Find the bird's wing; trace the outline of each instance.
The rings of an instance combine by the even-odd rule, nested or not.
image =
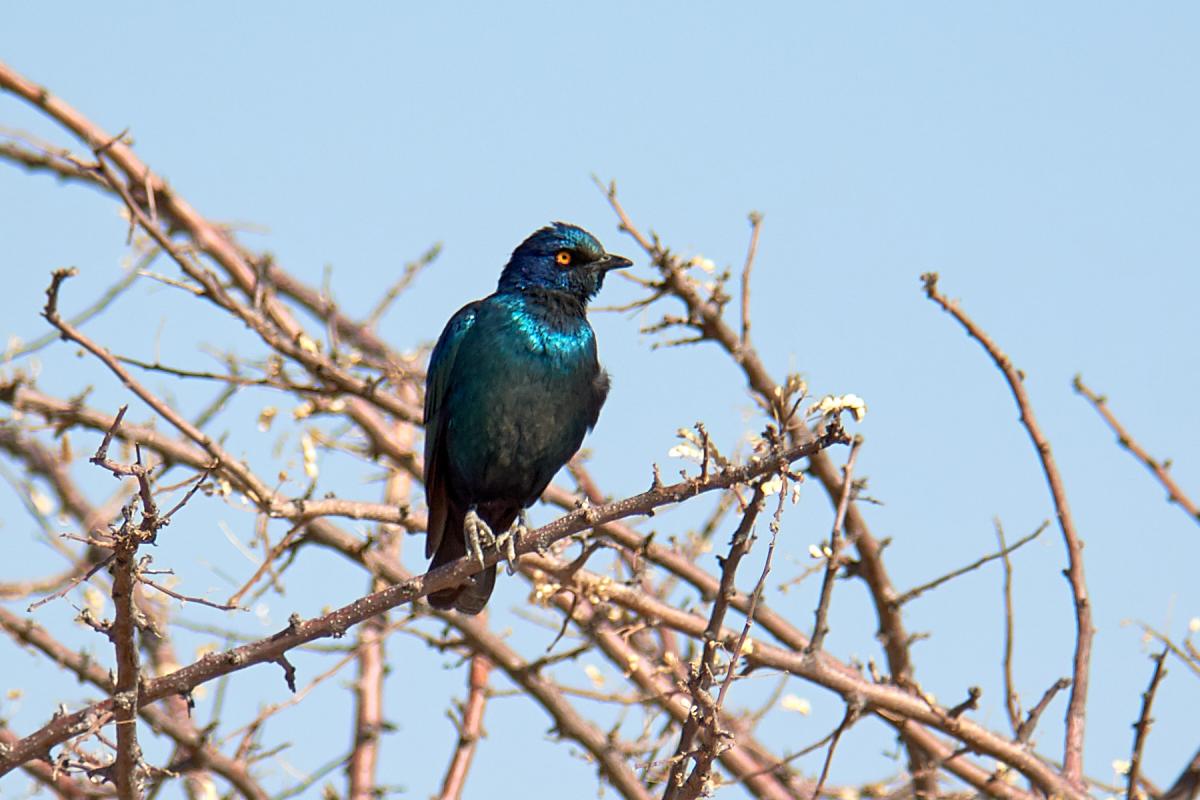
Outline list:
[[[431,557],[437,550],[443,535],[447,519],[449,500],[444,471],[444,439],[447,416],[444,412],[458,349],[476,320],[478,301],[461,308],[446,325],[431,355],[427,372],[424,412],[425,430],[425,486],[428,515],[426,557]]]

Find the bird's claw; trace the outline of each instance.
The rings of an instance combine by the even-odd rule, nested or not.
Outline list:
[[[490,527],[478,515],[472,506],[464,517],[464,533],[468,552],[482,567],[485,563],[482,543],[486,542],[489,546],[497,541]]]
[[[502,555],[506,562],[506,571],[510,576],[516,572],[514,562],[516,557],[514,537],[514,529],[510,529],[500,534],[495,540],[495,544],[497,551],[502,551]]]
[[[464,534],[469,555],[482,566],[485,564],[484,548],[494,548],[501,553],[506,562],[506,570],[510,575],[516,573],[516,537],[525,535],[529,530],[525,512],[521,511],[517,521],[508,530],[496,535],[488,525],[477,513],[475,508],[470,508],[464,518]]]
[[[523,509],[519,514],[518,518],[508,530],[500,534],[495,540],[495,545],[498,551],[503,548],[503,554],[506,561],[506,572],[510,575],[515,574],[516,570],[515,564],[517,557],[515,544],[518,537],[524,537],[529,531],[526,513]]]

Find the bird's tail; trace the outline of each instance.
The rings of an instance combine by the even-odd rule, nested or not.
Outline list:
[[[467,583],[451,588],[432,593],[428,597],[430,604],[435,608],[443,610],[455,610],[468,615],[478,615],[486,605],[494,588],[497,571],[496,566],[491,566],[469,578]],[[430,566],[438,566],[436,561]]]

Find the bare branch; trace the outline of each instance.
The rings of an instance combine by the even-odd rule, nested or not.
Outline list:
[[[488,675],[492,667],[491,662],[484,655],[475,655],[470,659],[468,673],[468,696],[462,707],[461,718],[458,723],[458,740],[443,782],[439,800],[460,800],[478,740],[482,735],[482,720],[488,694]]]
[[[127,270],[123,277],[106,290],[92,303],[86,308],[70,317],[69,322],[74,326],[82,325],[105,310],[130,287],[139,276],[139,272],[150,264],[158,254],[157,248],[143,256],[141,263],[135,268]],[[28,343],[5,352],[3,356],[4,361],[14,360],[28,356],[44,348],[60,337],[52,331]]]
[[[692,800],[700,795],[710,778],[712,763],[725,743],[721,741],[718,726],[719,708],[707,694],[716,677],[717,651],[725,645],[720,638],[730,600],[735,592],[736,571],[743,557],[749,552],[754,540],[753,528],[764,501],[763,487],[759,483],[732,537],[728,554],[721,562],[721,583],[703,635],[703,649],[697,666],[688,677],[688,689],[694,702],[683,726],[667,779],[664,800]],[[703,745],[697,748],[696,741],[702,729],[708,730],[709,735]],[[686,761],[690,757],[696,763],[685,781]],[[731,660],[728,668],[732,674],[734,665]]]
[[[751,326],[750,311],[750,284],[751,272],[756,255],[759,236],[761,230],[763,215],[757,211],[749,213],[749,221],[752,227],[750,240],[741,278],[741,333],[740,337],[742,348],[750,346],[750,330]]]
[[[741,369],[749,386],[761,404],[781,426],[793,443],[807,441],[817,434],[809,430],[801,416],[793,413],[797,400],[792,398],[803,391],[803,382],[795,375],[781,383],[772,378],[754,347],[743,347],[739,336],[724,320],[720,309],[702,296],[697,285],[685,275],[684,265],[653,236],[647,236],[635,225],[618,200],[615,182],[605,185],[597,181],[618,218],[620,229],[628,233],[649,256],[662,277],[662,291],[685,303],[691,324],[732,358]],[[909,646],[912,638],[905,629],[900,609],[893,605],[896,592],[882,559],[883,546],[871,533],[864,519],[852,503],[847,513],[845,528],[858,553],[856,574],[868,585],[879,623],[879,638],[885,650],[893,680],[902,683],[910,682],[913,668]],[[819,453],[809,458],[809,469],[835,505],[839,500],[843,484],[841,471],[827,455]],[[936,784],[926,777],[930,760],[924,750],[906,741],[909,758],[909,771],[917,777],[917,790],[930,795],[937,791]],[[905,729],[900,735],[909,736]]]
[[[926,295],[959,322],[971,337],[977,340],[1004,376],[1020,412],[1020,418],[1037,452],[1052,496],[1067,552],[1068,567],[1066,572],[1073,596],[1076,624],[1076,640],[1073,664],[1071,694],[1067,714],[1063,761],[1065,777],[1077,786],[1082,786],[1084,737],[1090,661],[1094,628],[1083,563],[1083,542],[1076,529],[1069,507],[1064,487],[1048,441],[1038,425],[1024,386],[1024,376],[991,338],[959,306],[937,290],[937,274],[927,273],[922,278]]]
[[[1167,492],[1169,501],[1178,504],[1195,522],[1200,523],[1200,507],[1182,490],[1169,473],[1170,461],[1157,461],[1146,450],[1124,427],[1109,408],[1106,397],[1098,394],[1084,384],[1081,375],[1076,375],[1073,381],[1074,390],[1088,400],[1116,435],[1118,444],[1136,457],[1155,477]]]
[[[778,647],[755,640],[752,647],[743,648],[743,658],[754,667],[782,670],[830,689],[848,700],[857,693],[864,698],[868,708],[904,730],[906,736],[915,725],[928,725],[946,732],[978,752],[1005,762],[1024,774],[1047,793],[1061,793],[1065,797],[1081,799],[1084,795],[1044,762],[1023,748],[967,719],[949,717],[948,712],[899,687],[871,682],[851,666],[841,663],[825,652],[808,654]],[[559,564],[549,558],[530,554],[526,559],[529,565],[566,580],[563,584],[584,593],[603,593],[608,600],[688,636],[700,639],[709,624],[706,618],[677,608],[630,587],[626,587],[582,569],[569,573],[559,571]],[[719,637],[731,651],[740,634],[725,629]],[[964,770],[961,774],[979,781],[979,787],[989,785],[986,776]],[[921,736],[922,750],[932,747],[936,740]],[[1006,787],[1003,794],[1013,796],[1016,787]],[[1000,794],[1000,787],[990,787],[988,792]]]
[[[1004,573],[1003,588],[1004,620],[1004,639],[1002,663],[1006,713],[1014,736],[1019,732],[1021,715],[1019,700],[1016,692],[1013,671],[1014,631],[1014,612],[1012,588],[1012,567],[1001,521],[997,516],[994,523],[1001,554]]]
[[[850,504],[853,484],[853,469],[862,441],[861,437],[855,436],[846,463],[843,468],[842,486],[831,534],[829,551],[826,555],[826,566],[818,604],[815,614],[814,630],[806,652],[810,654],[818,652],[822,649],[824,639],[828,631],[827,618],[832,593],[833,583],[841,566],[842,533]]]
[[[146,703],[193,688],[197,685],[255,664],[276,662],[290,649],[322,637],[339,635],[366,619],[440,589],[458,584],[482,567],[478,562],[466,557],[424,575],[410,578],[307,622],[298,619],[274,636],[218,654],[210,654],[172,674],[147,681],[137,698],[125,692],[74,713],[56,718],[0,756],[0,776],[32,756],[89,728],[96,715],[111,713],[114,703]],[[709,481],[688,480],[598,507],[588,507],[569,514],[523,538],[517,545],[517,553],[523,555],[548,547],[555,542],[594,525],[641,513],[708,491],[728,488],[776,470],[825,446],[845,441],[845,434],[836,429],[812,444],[794,446],[745,466],[733,467],[713,475]],[[483,566],[495,564],[500,554],[490,553]]]

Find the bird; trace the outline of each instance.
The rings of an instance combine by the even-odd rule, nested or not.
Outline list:
[[[507,557],[509,572],[513,571],[515,537],[527,529],[526,513],[561,467],[579,450],[586,433],[594,427],[609,391],[610,378],[598,361],[596,337],[586,315],[587,305],[601,289],[607,272],[633,265],[630,259],[606,252],[596,237],[577,225],[555,221],[529,235],[510,255],[493,294],[464,306],[450,318],[433,349],[427,369],[424,408],[424,482],[428,519],[425,551],[431,570],[467,555],[484,564],[484,547],[494,547]],[[427,599],[434,608],[474,615],[483,610],[493,590],[497,574],[495,564],[470,577],[466,583],[431,593]]]

